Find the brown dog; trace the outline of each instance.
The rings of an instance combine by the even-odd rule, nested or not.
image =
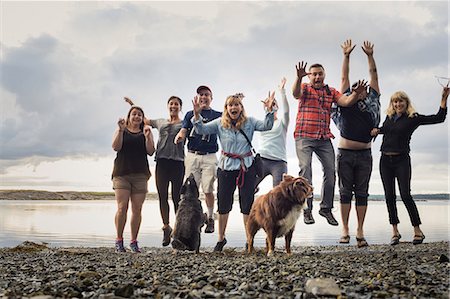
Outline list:
[[[272,255],[275,248],[275,238],[285,236],[286,247],[286,251],[289,255],[291,252],[290,246],[296,222],[300,215],[304,205],[306,198],[312,194],[312,187],[304,177],[293,177],[289,175],[283,175],[283,181],[277,186],[272,189],[269,193],[259,196],[254,202],[246,224],[246,229],[248,249],[248,253],[253,253],[254,236],[260,228],[264,229],[267,235],[266,240],[266,250],[268,256]]]

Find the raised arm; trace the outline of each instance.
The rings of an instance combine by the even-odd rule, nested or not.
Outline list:
[[[375,61],[373,56],[374,48],[374,44],[368,41],[364,41],[362,48],[363,50],[366,54],[368,58],[369,73],[370,77],[369,82],[369,86],[373,89],[378,93],[380,93],[379,88],[378,76]]]
[[[443,110],[444,109],[447,107],[447,102],[450,91],[449,85],[450,83],[447,83],[446,87],[443,87],[441,102],[440,106]]]
[[[343,93],[350,87],[349,70],[349,61],[351,52],[352,52],[356,45],[352,45],[352,43],[351,39],[347,39],[341,46],[343,53],[344,57],[342,66],[341,75],[341,83],[340,92]]]
[[[308,75],[311,73],[306,72],[306,67],[307,63],[302,61],[298,63],[298,67],[296,64],[296,71],[297,75],[295,80],[294,83],[292,90],[294,98],[299,99],[301,96],[302,91],[301,90],[301,85],[303,77]]]
[[[287,81],[285,77],[284,76],[281,80],[280,85],[278,86],[281,96],[281,100],[283,108],[283,122],[286,127],[287,128],[289,124],[289,112],[290,114],[289,108],[289,104],[287,100],[286,92],[285,87],[286,81]]]

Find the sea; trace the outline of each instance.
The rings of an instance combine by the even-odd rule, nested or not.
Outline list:
[[[45,243],[50,247],[113,247],[115,238],[114,216],[117,208],[115,200],[0,200],[0,247],[14,247],[25,241],[30,241],[38,243]],[[421,200],[416,202],[422,222],[421,227],[426,237],[425,242],[444,241],[449,241],[449,224],[450,200]],[[316,223],[312,225],[304,224],[302,215],[298,220],[295,229],[292,242],[292,246],[310,246],[337,245],[341,232],[342,226],[331,226],[318,213],[319,203],[315,202],[313,213]],[[366,238],[369,244],[388,244],[392,234],[391,226],[388,221],[387,207],[383,201],[369,201],[364,228]],[[159,210],[159,202],[155,200],[145,200],[142,212],[142,220],[138,240],[141,247],[162,247],[162,222]],[[241,247],[245,246],[246,239],[242,215],[239,210],[239,204],[235,200],[226,230],[227,246],[234,247]],[[399,229],[403,237],[401,241],[408,242],[413,239],[413,229],[404,204],[399,200],[397,204],[400,222]],[[216,221],[216,232],[209,234],[202,232],[201,237],[201,246],[207,250],[213,247],[217,241],[217,232],[218,222]],[[356,223],[356,212],[353,205],[350,215],[351,245],[355,245]],[[255,247],[265,247],[265,232],[260,229],[255,238]],[[129,242],[130,234],[130,210],[124,234],[125,243]],[[339,202],[335,200],[333,212],[337,220],[341,223],[340,218]],[[284,247],[284,237],[276,240],[276,247]],[[173,227],[175,220],[175,215],[171,204],[170,220]]]

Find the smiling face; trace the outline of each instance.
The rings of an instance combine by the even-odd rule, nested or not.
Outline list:
[[[210,105],[212,100],[212,93],[207,89],[200,89],[198,92],[198,96],[201,109],[210,109]]]
[[[320,88],[324,86],[325,72],[322,66],[314,66],[309,69],[310,74],[308,76],[309,79],[311,84],[314,88]]]
[[[179,98],[175,97],[170,98],[167,105],[169,111],[169,115],[172,117],[174,117],[178,116],[179,112],[180,112],[182,107],[180,102]]]
[[[401,98],[397,98],[397,99],[392,100],[391,105],[392,105],[394,110],[397,115],[401,115],[401,114],[405,113],[408,107],[408,104],[406,100]]]
[[[127,123],[126,121],[127,126],[131,126],[135,128],[142,127],[143,125],[144,118],[144,114],[141,108],[137,107],[134,107],[130,109],[129,114],[128,112]]]

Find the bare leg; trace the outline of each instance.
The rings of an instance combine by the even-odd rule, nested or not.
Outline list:
[[[340,205],[341,209],[340,208],[341,212],[342,226],[343,224],[342,231],[342,236],[348,236],[349,234],[349,226],[348,224],[349,220],[349,216],[351,208],[351,204],[345,204],[341,203]]]
[[[367,209],[367,206],[356,206],[356,210],[358,223],[357,232],[356,236],[359,238],[363,238],[364,237],[364,233],[363,226]]]
[[[208,209],[208,217],[211,218],[213,217],[212,213],[211,216],[209,211],[212,210],[213,212],[214,208],[214,194],[212,193],[205,193],[205,199],[206,205]]]
[[[421,231],[420,226],[414,226],[414,235],[417,236],[422,236],[423,234],[422,229]]]
[[[225,214],[219,214],[219,225],[218,240],[219,242],[223,241],[224,237],[225,237],[225,233],[227,225],[229,214],[229,213]]]
[[[393,236],[397,236],[401,234],[399,233],[398,229],[397,224],[393,224],[392,226],[393,232]]]
[[[117,239],[123,239],[123,233],[127,218],[128,204],[130,195],[130,191],[125,189],[116,189],[115,192],[115,196],[117,204],[117,211],[115,217],[116,235]]]
[[[141,193],[137,194],[132,194],[131,197],[132,217],[131,215],[131,240],[137,240],[138,235],[141,222],[141,214],[142,206],[144,202],[146,195],[145,193]]]

